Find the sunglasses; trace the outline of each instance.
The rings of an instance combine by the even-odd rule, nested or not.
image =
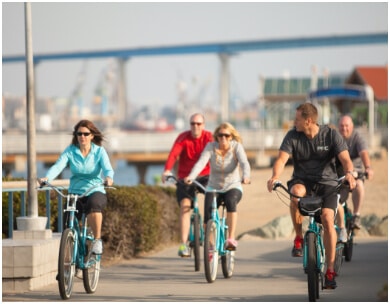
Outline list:
[[[77,136],[85,136],[86,137],[90,135],[92,133],[88,132],[77,132],[77,134],[76,132]]]
[[[191,124],[190,122],[191,126],[197,125],[198,126],[202,125],[204,123],[200,122],[191,122]]]
[[[231,135],[232,134],[219,133],[217,136],[220,138],[225,137],[225,138],[229,138]]]

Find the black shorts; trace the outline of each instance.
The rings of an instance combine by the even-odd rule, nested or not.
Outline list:
[[[180,180],[176,185],[176,195],[177,201],[180,207],[180,202],[185,198],[187,198],[191,200],[191,208],[193,208],[193,199],[195,198],[196,192],[196,186],[194,185],[188,185],[183,182],[183,180]],[[208,175],[204,176],[201,176],[196,179],[201,184],[206,187],[209,177]],[[201,193],[205,193],[201,189],[197,188],[197,191]]]
[[[77,201],[76,208],[79,212],[77,214],[79,218],[83,212],[87,214],[87,215],[92,212],[102,212],[105,207],[107,204],[107,195],[101,192],[97,191],[87,196],[82,198]]]
[[[224,193],[221,193],[217,194],[217,207],[221,206],[222,202],[223,202],[226,207],[227,212],[236,212],[237,208],[237,205],[240,201],[242,197],[242,191],[238,189],[234,188],[229,190]],[[213,197],[213,193],[207,193],[205,197],[204,212],[204,223],[207,223],[211,216]]]
[[[327,185],[316,183],[310,181],[306,181],[299,179],[293,179],[287,182],[289,192],[294,184],[301,184],[305,186],[306,190],[306,195],[314,195],[319,196],[323,198],[323,208],[328,208],[333,210],[336,212],[337,207],[338,203],[338,194],[334,186]]]

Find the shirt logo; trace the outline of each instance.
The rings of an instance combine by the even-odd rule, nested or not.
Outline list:
[[[329,147],[327,146],[317,146],[317,150],[318,152],[329,151]]]

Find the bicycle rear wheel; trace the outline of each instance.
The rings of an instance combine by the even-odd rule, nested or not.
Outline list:
[[[218,242],[218,236],[217,225],[213,220],[209,220],[207,224],[206,229],[204,247],[204,264],[205,276],[208,283],[214,282],[216,278],[218,265],[218,255],[219,255],[217,246]]]
[[[340,275],[342,263],[343,263],[343,259],[344,243],[340,242],[337,242],[336,247],[336,253],[335,258],[334,271],[338,274],[336,275]]]
[[[93,293],[96,291],[99,279],[100,269],[100,255],[96,255],[92,254],[88,261],[89,267],[85,269],[83,269],[83,278],[84,288],[87,293]]]
[[[353,229],[352,216],[349,216],[347,220],[346,225],[348,237],[347,243],[345,243],[344,250],[345,261],[346,260],[348,262],[352,260],[353,248],[353,233],[354,235]],[[348,213],[346,214],[351,215],[351,211],[348,207],[347,212]]]
[[[235,262],[235,251],[231,251],[227,250],[225,255],[221,256],[222,271],[225,278],[231,278],[233,274]]]
[[[68,228],[63,231],[60,244],[58,264],[58,285],[61,298],[65,300],[70,298],[72,293],[74,281],[76,266],[74,262],[75,261],[74,254],[74,250],[75,242],[74,235],[72,230]]]
[[[193,243],[194,261],[195,271],[199,271],[200,269],[200,215],[198,214],[194,214],[193,221],[193,225],[194,239]]]
[[[317,251],[316,236],[313,232],[309,232],[306,236],[307,256],[307,273],[308,287],[309,301],[316,301],[317,298],[319,298],[319,274],[317,270]]]
[[[83,271],[83,283],[85,291],[90,294],[90,293],[94,293],[96,291],[99,279],[100,271],[100,267],[101,255],[96,255],[91,252],[93,241],[88,239],[87,242],[85,255],[85,259],[84,264],[85,262],[86,267]]]

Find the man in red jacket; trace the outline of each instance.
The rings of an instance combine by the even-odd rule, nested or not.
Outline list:
[[[213,136],[211,132],[204,130],[204,115],[197,113],[190,116],[190,123],[191,129],[183,132],[179,134],[174,143],[167,159],[162,177],[164,183],[167,175],[172,175],[171,171],[177,161],[178,161],[177,177],[180,180],[188,176],[192,168],[199,158],[203,150],[207,143],[213,141]],[[178,255],[182,257],[190,257],[190,250],[187,245],[187,241],[189,232],[191,209],[193,208],[191,200],[195,195],[193,187],[185,184],[186,183],[178,183],[176,189],[176,195],[180,208],[180,230],[181,244],[179,248]],[[200,174],[198,179],[203,185],[207,184],[210,170],[209,163]]]

